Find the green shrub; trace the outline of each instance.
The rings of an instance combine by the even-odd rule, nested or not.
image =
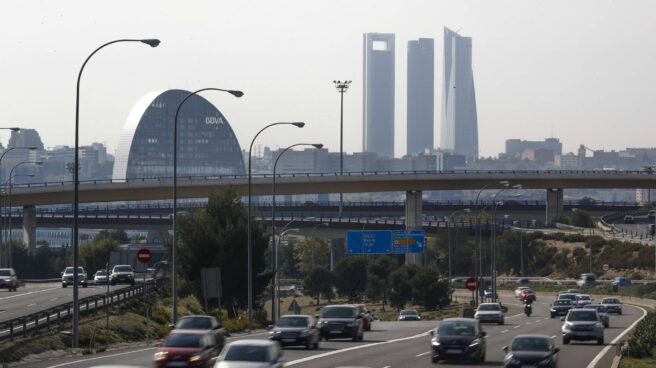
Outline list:
[[[653,332],[656,328],[656,313],[650,311],[647,316],[636,325],[627,343],[626,355],[637,358],[642,358],[651,356],[651,351],[656,345],[656,336]]]

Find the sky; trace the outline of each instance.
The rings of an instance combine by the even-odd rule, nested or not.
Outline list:
[[[395,157],[406,153],[406,77],[407,41],[423,37],[435,39],[435,143],[439,143],[443,57],[443,27],[448,27],[473,40],[473,69],[477,99],[480,155],[490,157],[504,151],[505,139],[541,140],[548,137],[560,137],[565,152],[574,151],[581,143],[593,149],[618,150],[628,147],[656,147],[656,0],[551,0],[547,1],[435,0],[221,0],[206,1],[132,0],[93,1],[85,0],[0,0],[0,127],[17,126],[36,129],[47,147],[74,144],[75,90],[78,71],[89,53],[107,41],[124,38],[158,38],[163,42],[157,48],[135,43],[115,44],[98,52],[85,68],[81,83],[80,144],[105,143],[114,154],[123,124],[134,104],[149,91],[177,88],[191,90],[209,87],[241,90],[246,94],[240,99],[213,91],[202,94],[225,114],[243,148],[247,148],[254,135],[268,123],[280,121],[305,121],[305,129],[280,126],[261,134],[256,144],[278,148],[301,142],[322,143],[331,151],[339,151],[339,97],[332,80],[353,80],[344,100],[344,147],[347,152],[362,151],[362,35],[367,32],[396,33]],[[0,140],[6,145],[9,133],[0,130]]]

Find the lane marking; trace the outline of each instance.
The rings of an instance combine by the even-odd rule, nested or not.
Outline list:
[[[502,330],[501,333],[506,333],[510,331],[506,329],[507,330]]]
[[[54,368],[80,363],[98,360],[101,359],[113,357],[126,355],[156,349],[156,347],[149,347],[151,348],[146,348],[132,351],[128,352],[120,353],[98,357],[84,359],[60,364],[47,367],[48,368]]]
[[[0,300],[8,299],[13,298],[39,293],[53,290],[57,290],[60,288],[51,288],[47,289],[29,292],[21,294],[14,295],[0,298]]]
[[[558,336],[555,335],[551,336],[551,339],[556,339],[557,337]]]
[[[515,326],[512,328],[516,329],[522,327],[519,325]]]
[[[642,311],[642,316],[633,323],[607,345],[589,364],[586,368],[594,368],[608,351],[618,342],[621,338],[635,327],[640,321],[646,317],[647,311],[643,308],[639,306],[633,305]]]
[[[36,305],[36,303],[32,303],[32,304],[27,305],[27,307],[31,307]]]
[[[524,324],[528,325],[531,325],[531,322],[527,322]]]
[[[415,357],[420,357],[431,353],[431,351],[427,351],[429,352],[426,352],[415,355]]]
[[[55,301],[59,299],[57,298],[53,298],[48,301]]]

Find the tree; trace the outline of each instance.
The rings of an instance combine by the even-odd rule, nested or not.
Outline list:
[[[294,255],[298,269],[303,275],[308,275],[314,267],[325,267],[330,264],[330,251],[328,243],[322,239],[316,238],[306,238],[306,239],[296,244]]]
[[[189,283],[190,290],[199,296],[201,289],[201,267],[221,267],[223,295],[222,303],[227,306],[246,307],[248,298],[247,281],[247,212],[234,189],[229,188],[219,192],[214,191],[210,194],[206,207],[195,211],[191,215],[180,217],[180,223],[178,261],[180,276]],[[263,291],[272,278],[271,273],[263,273],[265,269],[265,260],[264,256],[268,243],[262,224],[254,222],[251,234],[253,290],[254,300]],[[232,313],[233,309],[227,308]]]
[[[399,267],[395,259],[387,255],[381,255],[374,260],[368,267],[367,296],[371,299],[378,299],[382,300],[382,308],[384,309],[389,295],[391,291],[391,285],[389,277],[390,274]]]
[[[339,294],[348,297],[350,301],[357,299],[359,295],[365,291],[367,286],[367,259],[363,256],[348,256],[337,264],[335,268],[335,273],[337,274],[336,285]]]
[[[110,255],[112,251],[117,251],[120,249],[117,241],[109,237],[101,237],[96,239],[91,243],[80,246],[79,251],[80,263],[85,269],[89,277],[99,269],[105,269],[105,265],[109,262]]]
[[[320,301],[320,295],[324,295],[324,297],[330,301],[334,296],[333,288],[334,286],[336,277],[334,273],[324,267],[316,267],[306,276],[303,282],[304,289],[307,294],[315,296],[317,306]]]
[[[125,231],[121,230],[117,230],[111,229],[113,230],[101,230],[98,234],[94,239],[95,240],[108,239],[116,241],[119,244],[125,244],[129,242],[129,239]]]
[[[408,302],[412,299],[413,291],[410,281],[418,271],[419,267],[416,265],[405,265],[398,268],[389,275],[391,288],[390,295],[390,305],[398,309],[403,309]]]
[[[442,278],[436,267],[423,267],[418,270],[411,281],[413,291],[413,295],[416,302],[425,308],[430,310],[439,307],[445,306],[449,304],[449,295],[448,282]]]

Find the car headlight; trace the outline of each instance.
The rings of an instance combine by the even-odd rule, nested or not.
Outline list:
[[[569,331],[571,328],[571,324],[567,323],[565,323],[562,328],[562,330],[567,331]]]
[[[156,361],[161,361],[166,359],[167,357],[167,352],[156,352],[153,359]]]
[[[190,356],[189,361],[190,362],[195,362],[201,360],[202,356],[198,354],[194,354]]]
[[[347,323],[347,325],[345,326],[350,327],[354,327],[355,325],[355,324],[351,322],[352,323]]]
[[[439,340],[435,337],[431,339],[431,345],[434,346],[440,346]]]
[[[474,347],[480,344],[481,342],[481,340],[477,338],[478,339],[474,339],[469,345],[469,347]]]

